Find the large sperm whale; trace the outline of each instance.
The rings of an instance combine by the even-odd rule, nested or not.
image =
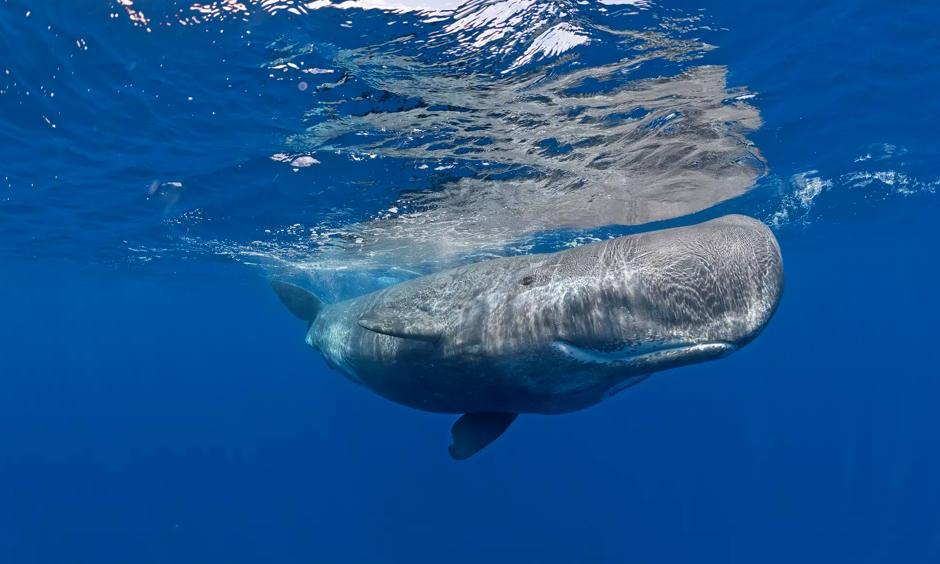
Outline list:
[[[293,314],[309,323],[305,342],[320,351],[328,363],[356,382],[393,401],[426,411],[463,414],[453,426],[450,453],[454,459],[466,459],[500,436],[520,413],[560,414],[591,406],[661,370],[719,358],[750,342],[769,321],[781,297],[784,271],[779,246],[771,231],[757,220],[734,214],[691,226],[616,238],[555,253],[495,259],[459,267],[411,280],[350,300],[327,305],[299,286],[276,280],[271,285]]]

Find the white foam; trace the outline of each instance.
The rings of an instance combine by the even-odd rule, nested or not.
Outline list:
[[[504,72],[508,72],[531,62],[539,58],[557,56],[577,46],[589,43],[590,39],[583,30],[567,22],[563,22],[550,28],[535,38],[523,54]]]

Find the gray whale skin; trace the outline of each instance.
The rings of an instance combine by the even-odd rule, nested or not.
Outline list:
[[[467,458],[497,438],[520,413],[562,414],[591,406],[658,371],[722,357],[752,340],[768,322],[780,299],[783,283],[782,259],[776,239],[763,223],[745,216],[730,215],[695,225],[622,237],[549,254],[500,258],[442,271],[343,302],[326,305],[302,288],[276,279],[272,285],[289,310],[309,323],[306,342],[320,351],[330,365],[358,383],[395,402],[426,411],[465,414],[453,425],[450,452],[455,459]]]

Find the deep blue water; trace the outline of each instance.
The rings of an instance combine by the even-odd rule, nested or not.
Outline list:
[[[937,289],[940,204],[940,9],[926,2],[656,2],[638,7],[557,2],[528,5],[520,24],[447,30],[487,8],[471,4],[463,14],[296,8],[304,3],[208,2],[205,15],[184,2],[83,0],[75,2],[0,1],[0,548],[0,562],[769,562],[940,562],[940,398]],[[390,403],[343,379],[303,344],[302,330],[266,286],[271,275],[302,273],[323,296],[353,295],[438,266],[496,254],[553,250],[579,237],[687,223],[733,211],[753,215],[773,225],[787,268],[784,300],[760,338],[726,359],[663,373],[595,407],[566,416],[521,416],[504,437],[469,461],[455,464],[445,453],[453,417],[423,413]],[[669,115],[680,77],[719,67],[729,95],[717,105],[760,115],[742,132],[719,119],[710,127],[759,155],[752,189],[693,211],[627,226],[530,233],[409,263],[356,250],[357,224],[387,215],[409,194],[471,182],[475,188],[527,185],[553,191],[558,177],[600,179],[564,155],[608,150],[610,138],[566,147],[556,119],[537,124],[514,121],[556,107],[555,91],[537,89],[583,71],[576,95],[615,99],[658,79],[667,93],[644,104],[610,108],[604,120],[642,123],[653,134],[700,145],[705,137],[685,137],[697,106],[686,106],[678,127]],[[526,54],[542,30],[559,25],[586,40],[561,53]],[[509,124],[525,129],[532,142],[503,143]],[[571,123],[589,129],[598,122],[571,110]],[[498,28],[504,34],[486,43],[479,35]]]

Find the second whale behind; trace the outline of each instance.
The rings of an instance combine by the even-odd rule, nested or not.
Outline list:
[[[306,341],[349,378],[398,403],[428,411],[464,414],[453,427],[452,457],[467,458],[497,438],[520,413],[558,414],[588,407],[658,371],[721,357],[748,343],[764,328],[778,305],[783,285],[783,264],[777,240],[764,224],[749,217],[730,215],[696,225],[622,237],[554,253],[496,259],[442,271],[343,302],[326,305],[304,289],[282,281],[271,283],[281,299],[296,316],[309,322]]]

